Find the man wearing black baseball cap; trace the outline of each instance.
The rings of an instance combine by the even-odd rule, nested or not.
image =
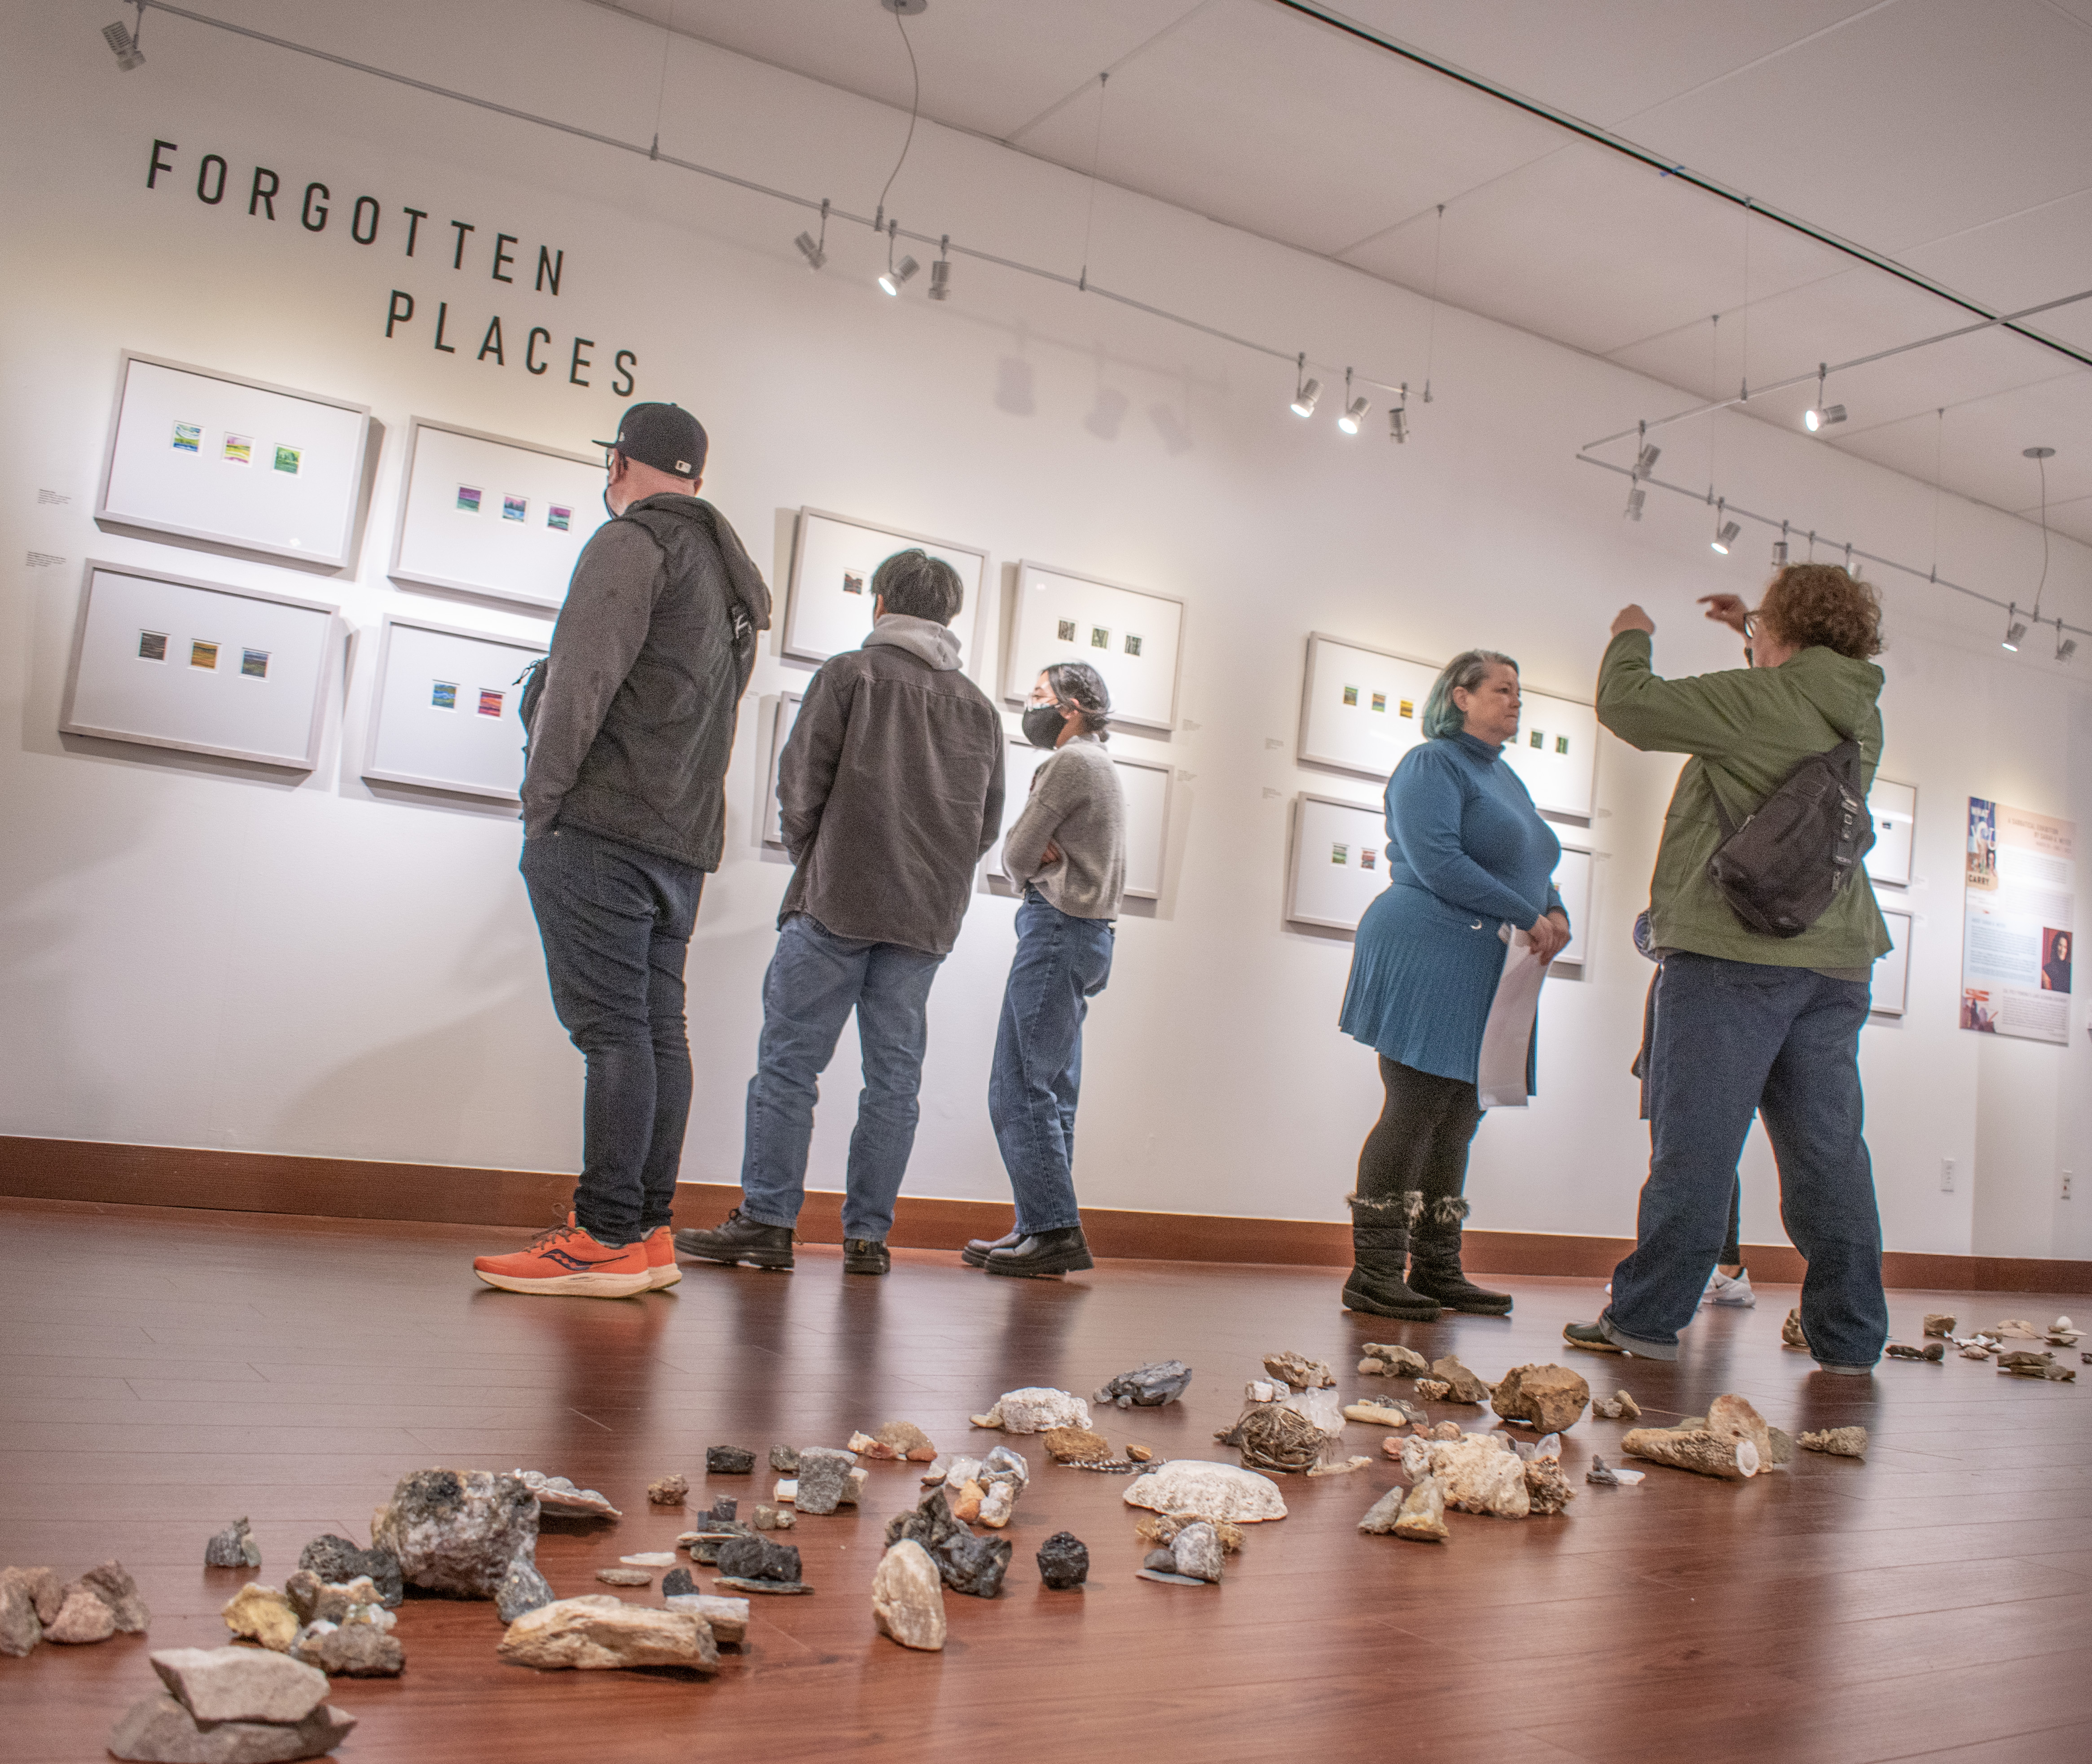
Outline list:
[[[586,1061],[582,1169],[568,1221],[513,1255],[477,1258],[474,1271],[490,1285],[524,1292],[620,1297],[676,1282],[669,1220],[693,1083],[684,1010],[684,966],[705,875],[721,861],[724,780],[759,632],[769,627],[770,596],[761,575],[725,518],[698,495],[708,441],[695,417],[673,404],[641,403],[627,409],[607,448],[605,504],[612,517],[592,536],[577,564],[547,657],[523,692],[528,768],[521,791],[525,839],[521,867],[540,929],[554,1008]]]

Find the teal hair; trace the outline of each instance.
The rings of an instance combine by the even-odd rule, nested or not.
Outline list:
[[[1481,685],[1492,665],[1502,664],[1518,672],[1518,663],[1506,654],[1483,649],[1471,649],[1454,657],[1439,674],[1426,698],[1420,720],[1426,738],[1441,738],[1463,732],[1465,716],[1451,696],[1456,689],[1473,691]]]

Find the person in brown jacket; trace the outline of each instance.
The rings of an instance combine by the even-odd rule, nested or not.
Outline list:
[[[959,641],[948,627],[962,606],[963,588],[951,566],[915,548],[889,556],[873,574],[875,628],[861,648],[832,657],[811,678],[778,769],[783,839],[796,867],[780,907],[779,941],[763,984],[765,1018],[747,1101],[741,1203],[715,1230],[676,1231],[675,1247],[689,1258],[789,1269],[819,1079],[851,1011],[856,1011],[865,1079],[849,1151],[844,1216],[845,1272],[884,1275],[890,1264],[885,1243],[915,1132],[929,991],[970,903],[976,866],[999,833],[1003,806],[1005,735],[995,707],[961,670]]]

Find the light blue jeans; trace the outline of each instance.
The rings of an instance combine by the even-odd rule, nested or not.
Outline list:
[[[744,1215],[762,1224],[792,1227],[801,1209],[819,1082],[853,1009],[857,1014],[864,1083],[849,1148],[843,1224],[846,1237],[884,1241],[889,1232],[918,1123],[919,1080],[927,1045],[927,1001],[942,958],[895,944],[840,937],[802,912],[785,921],[766,975],[757,1072],[749,1084],[741,1181]]]

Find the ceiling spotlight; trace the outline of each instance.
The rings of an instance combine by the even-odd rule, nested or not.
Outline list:
[[[1805,413],[1804,419],[1805,426],[1811,433],[1818,432],[1826,427],[1847,421],[1847,409],[1843,404],[1832,404],[1824,407],[1813,407]]]
[[[1788,548],[1787,541],[1783,538],[1774,542],[1772,552],[1771,567],[1776,570],[1786,568],[1788,562]]]
[[[1726,519],[1726,502],[1724,499],[1718,502],[1717,529],[1710,544],[1711,549],[1719,555],[1727,556],[1740,533],[1739,523]]]
[[[1640,448],[1633,470],[1633,475],[1641,479],[1651,476],[1662,449],[1655,443],[1645,443]]]
[[[2001,646],[2008,651],[2017,652],[2021,642],[2027,634],[2028,625],[2018,616],[2016,604],[2008,608],[2008,627]]]
[[[143,64],[145,59],[139,45],[137,28],[113,22],[103,28],[102,35],[116,57],[119,70],[128,72]],[[140,12],[140,25],[142,22],[142,6]]]
[[[1359,432],[1363,417],[1369,409],[1369,400],[1361,395],[1351,400],[1338,421],[1338,429],[1346,435],[1355,435]]]
[[[941,302],[949,299],[950,289],[950,266],[949,260],[949,236],[944,236],[940,243],[940,257],[931,267],[931,285],[927,293],[930,300]]]
[[[913,257],[904,255],[897,266],[893,266],[878,278],[878,284],[881,290],[890,296],[897,296],[901,287],[918,273],[920,266]]]
[[[802,231],[796,238],[793,243],[807,262],[810,269],[818,270],[823,266],[826,260],[824,250],[810,233]]]
[[[1632,521],[1639,523],[1641,519],[1646,499],[1646,491],[1637,482],[1630,488],[1624,512],[1627,517]]]
[[[1297,416],[1306,419],[1312,415],[1321,390],[1319,379],[1309,378],[1299,386],[1289,409]]]
[[[2062,622],[2059,618],[2058,624],[2059,641],[2055,659],[2059,663],[2068,663],[2075,655],[2077,646],[2077,639],[2064,636]]]
[[[1390,439],[1397,444],[1407,443],[1407,423],[1405,409],[1398,406],[1390,409]]]

